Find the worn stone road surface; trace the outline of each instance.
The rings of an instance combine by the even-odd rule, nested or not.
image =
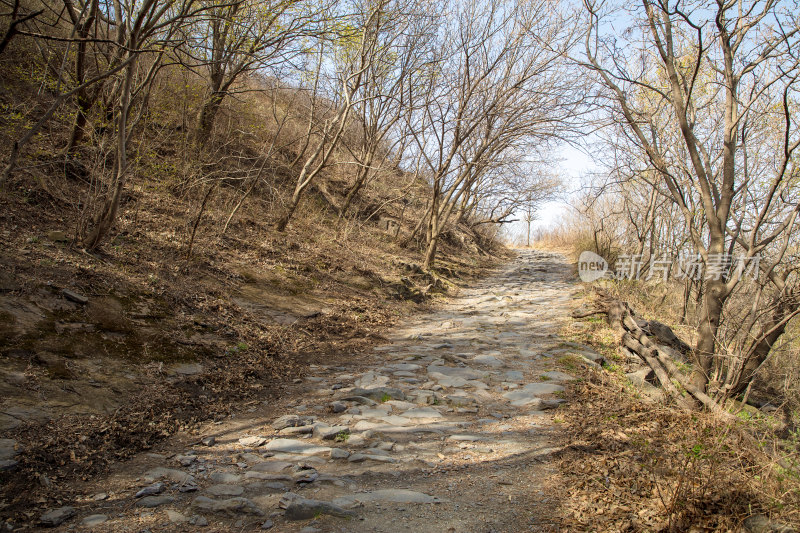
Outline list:
[[[166,443],[158,453],[142,454],[109,477],[88,483],[85,499],[51,511],[42,523],[65,530],[122,531],[219,531],[428,532],[549,531],[559,502],[552,457],[559,404],[566,401],[564,383],[573,379],[564,363],[574,357],[595,357],[583,347],[563,342],[556,334],[569,315],[571,295],[570,269],[562,255],[536,251],[519,251],[516,259],[489,278],[465,291],[435,312],[414,318],[389,334],[390,343],[375,348],[370,364],[364,367],[314,366],[290,403],[257,407],[234,420],[208,427],[202,442],[181,445]]]

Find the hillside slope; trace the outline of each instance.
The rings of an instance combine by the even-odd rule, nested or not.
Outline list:
[[[289,89],[268,90],[265,80],[247,80],[251,91],[222,105],[212,141],[202,150],[195,149],[185,123],[193,105],[201,101],[199,81],[172,76],[167,69],[143,110],[141,132],[131,139],[132,162],[117,218],[105,243],[88,252],[82,240],[108,184],[107,167],[113,152],[105,142],[101,125],[91,140],[64,154],[74,115],[67,104],[21,155],[16,171],[0,192],[0,434],[4,438],[1,515],[17,516],[31,500],[54,498],[70,479],[104,469],[109,462],[148,447],[178,429],[228,413],[232,405],[280,396],[282,384],[303,374],[309,363],[353,358],[363,348],[380,340],[383,328],[452,291],[503,255],[503,248],[489,236],[455,225],[445,232],[437,268],[425,273],[419,267],[423,243],[416,224],[426,211],[427,183],[404,172],[387,156],[343,217],[338,212],[348,190],[352,168],[345,150],[338,151],[302,203],[285,233],[274,230],[274,220],[290,195],[304,149],[291,135],[304,128],[304,96]],[[3,155],[53,97],[24,69],[35,66],[35,48],[18,39],[14,55],[3,54],[0,124]],[[277,107],[287,110],[280,128],[268,118]],[[175,97],[180,89],[189,100]]]

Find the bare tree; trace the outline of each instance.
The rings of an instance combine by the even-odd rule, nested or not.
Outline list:
[[[193,12],[194,0],[173,0],[162,2],[155,0],[146,0],[140,4],[132,0],[113,0],[113,11],[108,15],[113,17],[112,24],[115,29],[116,45],[124,51],[123,58],[124,68],[115,80],[111,95],[114,106],[114,117],[115,157],[110,181],[103,189],[100,210],[94,214],[84,231],[83,244],[90,249],[97,247],[109,232],[116,218],[129,170],[128,153],[131,132],[143,115],[145,107],[140,105],[137,112],[136,103],[145,100],[155,76],[162,64],[165,52],[174,45],[175,37],[180,27],[187,22]],[[148,62],[141,61],[144,54],[149,58]]]
[[[798,26],[796,16],[779,2],[721,2],[700,6],[665,0],[643,0],[629,14],[633,23],[625,34],[614,34],[604,19],[618,12],[614,7],[586,0],[585,5],[590,21],[585,43],[585,64],[607,89],[604,102],[624,125],[628,145],[643,155],[650,170],[649,184],[679,209],[692,245],[708,268],[718,266],[719,259],[738,251],[744,263],[761,256],[759,288],[751,301],[751,318],[735,328],[749,347],[733,355],[720,350],[728,301],[735,290],[742,290],[743,268],[723,269],[719,275],[704,280],[696,349],[697,362],[692,380],[695,389],[722,397],[743,389],[799,307],[796,266],[789,259],[794,243],[792,236],[800,207],[795,152],[800,139],[793,103],[798,91]]]
[[[470,2],[449,7],[452,16],[443,23],[439,64],[431,75],[434,86],[420,112],[413,115],[415,140],[431,179],[431,200],[427,216],[424,268],[430,268],[435,259],[439,237],[464,195],[480,182],[480,177],[511,151],[522,151],[546,143],[559,135],[559,125],[566,125],[575,114],[576,101],[573,97],[576,84],[567,76],[564,59],[572,40],[571,29],[553,20],[558,11],[555,3],[545,2],[535,5],[492,1],[485,4]]]
[[[334,48],[335,54],[333,64],[336,70],[331,77],[334,82],[334,92],[329,99],[331,111],[318,114],[321,122],[316,131],[308,131],[314,141],[309,141],[313,147],[309,155],[305,156],[305,161],[297,178],[294,189],[287,205],[275,224],[276,231],[284,232],[294,214],[306,190],[328,164],[349,123],[349,119],[364,80],[364,74],[372,63],[378,41],[377,37],[385,20],[382,15],[386,0],[382,0],[374,4],[369,2],[354,14],[353,20],[356,30],[341,37]]]
[[[205,145],[211,133],[217,113],[224,99],[248,72],[266,69],[282,69],[304,50],[300,40],[319,31],[327,7],[324,3],[313,6],[303,0],[271,0],[265,1],[243,0],[226,1],[222,0],[207,1],[207,10],[190,26],[186,28],[186,46],[183,52],[192,59],[187,61],[188,66],[199,73],[207,83],[207,96],[198,113],[196,129],[196,140],[200,146]]]

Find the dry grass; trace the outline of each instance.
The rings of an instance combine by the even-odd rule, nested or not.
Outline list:
[[[624,377],[613,330],[597,316],[574,322],[563,334],[567,338],[594,346],[612,362],[610,369],[585,371],[584,379],[571,388],[569,395],[572,399],[568,407],[559,413],[569,437],[561,454],[561,472],[568,490],[562,512],[564,526],[571,530],[623,531],[738,531],[747,517],[760,513],[787,524],[800,525],[800,480],[786,462],[790,442],[780,438],[781,421],[753,410],[742,411],[734,423],[720,421],[707,413],[687,412],[655,403],[644,396]],[[621,295],[631,296],[630,290]]]

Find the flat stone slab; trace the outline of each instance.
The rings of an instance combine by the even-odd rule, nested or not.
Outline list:
[[[242,486],[234,485],[220,484],[218,485],[213,485],[207,488],[205,492],[213,496],[223,496],[230,497],[241,496],[245,490]]]
[[[104,514],[94,514],[84,518],[81,522],[81,526],[84,527],[90,528],[104,523],[108,520],[108,516]]]
[[[478,355],[471,359],[471,362],[474,363],[488,366],[497,367],[502,366],[504,363],[495,357],[491,355],[486,354]]]
[[[292,466],[290,462],[274,460],[275,461],[265,461],[254,465],[248,470],[252,471],[270,473],[275,473],[280,472]],[[228,480],[227,483],[231,483]],[[216,481],[219,483],[221,481]]]
[[[286,493],[281,497],[280,506],[285,509],[285,517],[289,520],[305,520],[319,517],[324,514],[344,518],[349,518],[355,516],[355,513],[344,509],[340,506],[334,503],[318,500],[308,499],[293,493]]]
[[[434,378],[438,375],[450,377],[459,377],[466,380],[475,379],[479,379],[485,376],[485,373],[469,367],[453,367],[434,365],[430,365],[427,369],[429,375]]]
[[[455,376],[446,376],[438,373],[436,374],[429,374],[429,376],[437,380],[440,385],[444,387],[453,388],[463,388],[468,386],[469,381],[461,377]]]
[[[279,438],[271,441],[264,445],[262,449],[269,451],[281,452],[305,455],[313,455],[326,453],[330,453],[330,447],[321,446],[304,441],[293,439],[285,439]]]
[[[531,383],[519,389],[510,391],[503,394],[503,397],[509,401],[515,406],[526,406],[537,402],[542,403],[540,396],[554,393],[565,390],[563,386],[553,383]]]
[[[416,407],[403,412],[401,416],[405,418],[418,419],[441,419],[445,417],[438,411],[434,408],[430,407]]]
[[[383,387],[389,383],[390,379],[375,372],[371,371],[366,373],[355,381],[354,383],[356,387],[366,389],[379,387]]]
[[[421,365],[410,363],[398,363],[389,366],[398,371],[416,371],[422,369]]]
[[[183,471],[175,469],[162,467],[157,467],[146,472],[143,477],[144,481],[151,482],[163,478],[165,478],[175,483],[185,483],[194,479],[191,475]]]
[[[466,434],[454,434],[447,437],[447,440],[458,442],[476,442],[488,440],[488,438],[483,436],[478,435]]]
[[[348,400],[355,397],[360,397],[375,401],[376,402],[383,402],[391,399],[398,400],[405,400],[405,393],[400,389],[389,387],[376,387],[372,388],[356,388],[351,391],[347,397],[343,398],[343,400]]]
[[[249,514],[260,516],[265,514],[258,506],[248,499],[239,497],[222,500],[216,500],[203,496],[197,496],[192,503],[192,507],[203,511],[218,512],[230,515]]]
[[[559,371],[549,371],[542,374],[542,378],[547,379],[553,381],[564,382],[573,381],[577,378],[569,374]]]
[[[511,381],[521,381],[525,378],[523,372],[514,370],[510,370],[505,373],[505,376],[506,380]]]
[[[191,363],[189,364],[184,364],[174,367],[174,371],[178,374],[188,376],[195,375],[199,374],[203,372],[203,366],[198,363]]]
[[[249,447],[253,448],[258,447],[264,444],[267,439],[263,437],[259,436],[247,436],[241,438],[238,440],[239,444],[245,447]]]

